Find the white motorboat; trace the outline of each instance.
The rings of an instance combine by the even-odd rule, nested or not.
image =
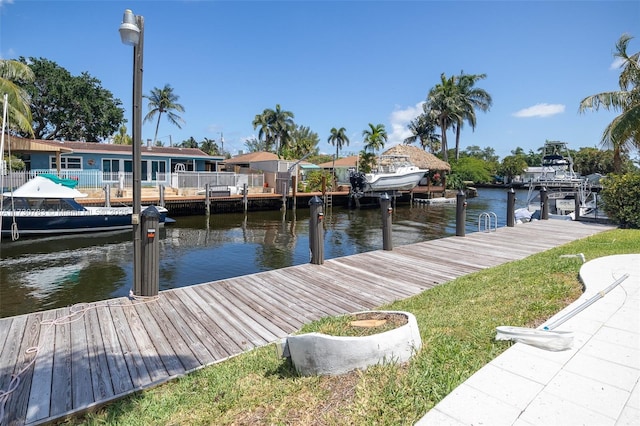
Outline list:
[[[132,228],[132,207],[90,207],[79,204],[75,199],[88,196],[75,188],[77,182],[51,175],[39,175],[13,191],[3,193],[1,216],[0,234],[3,238],[9,236],[13,239],[20,235],[33,236],[66,234],[121,230]],[[168,220],[166,208],[158,206],[155,209],[159,215],[159,224],[163,225]]]
[[[380,193],[384,192],[405,191],[413,189],[425,175],[429,171],[426,169],[421,169],[410,162],[408,156],[389,155],[385,156],[380,157],[377,170],[370,173],[354,172],[350,173],[350,181],[352,189],[355,193],[362,193],[371,192]]]

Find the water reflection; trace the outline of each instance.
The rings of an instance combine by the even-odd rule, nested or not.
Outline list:
[[[310,262],[309,239],[309,208],[285,211],[251,212],[247,214],[224,214],[207,216],[179,217],[176,224],[160,229],[160,289],[165,290]],[[0,317],[8,316],[127,295],[132,284],[132,251],[131,232],[125,232],[45,239],[24,239],[14,242],[1,241],[0,250]],[[379,209],[353,210],[334,208],[325,212],[325,260],[382,248],[381,213]],[[394,247],[410,244],[455,234],[455,205],[430,206],[417,204],[396,206],[393,213],[392,239]],[[467,232],[477,231],[478,214],[484,211],[496,211],[499,225],[504,227],[506,193],[502,190],[483,190],[480,198],[470,199],[467,208]]]

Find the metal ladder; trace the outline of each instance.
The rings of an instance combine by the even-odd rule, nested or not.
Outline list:
[[[479,215],[478,220],[478,232],[493,232],[497,231],[497,224],[498,222],[496,213],[492,212],[484,212]]]

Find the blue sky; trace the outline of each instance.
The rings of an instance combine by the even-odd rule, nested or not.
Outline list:
[[[618,89],[619,70],[613,60],[615,43],[624,32],[634,36],[628,52],[640,51],[640,1],[215,1],[199,0],[133,1],[70,1],[0,0],[0,58],[41,57],[55,62],[77,76],[85,70],[124,103],[125,117],[131,122],[132,48],[121,44],[118,31],[125,8],[145,17],[143,94],[170,83],[185,109],[182,130],[162,119],[157,137],[166,145],[179,143],[192,136],[199,141],[206,137],[218,140],[223,132],[225,149],[233,154],[245,149],[244,140],[258,134],[251,124],[255,115],[278,104],[295,115],[295,122],[319,133],[321,152],[332,154],[336,149],[326,142],[332,127],[345,127],[351,143],[341,152],[342,156],[362,150],[362,132],[371,123],[384,124],[390,136],[385,148],[401,143],[408,134],[407,123],[418,115],[428,90],[440,81],[440,74],[485,73],[487,77],[476,85],[493,95],[493,105],[489,113],[478,112],[476,130],[464,126],[460,146],[493,147],[501,158],[517,147],[536,150],[548,139],[566,141],[572,149],[597,146],[605,127],[616,114],[604,111],[578,114],[578,103],[588,95]],[[143,126],[143,141],[154,136],[155,122]]]

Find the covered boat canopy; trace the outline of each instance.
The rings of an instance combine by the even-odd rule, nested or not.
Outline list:
[[[81,192],[74,188],[66,186],[61,183],[57,183],[53,180],[49,178],[41,176],[37,176],[12,192],[7,192],[3,193],[3,196],[7,196],[31,198],[48,198],[71,199],[87,197],[87,194]],[[68,181],[64,179],[60,179],[60,181]]]

